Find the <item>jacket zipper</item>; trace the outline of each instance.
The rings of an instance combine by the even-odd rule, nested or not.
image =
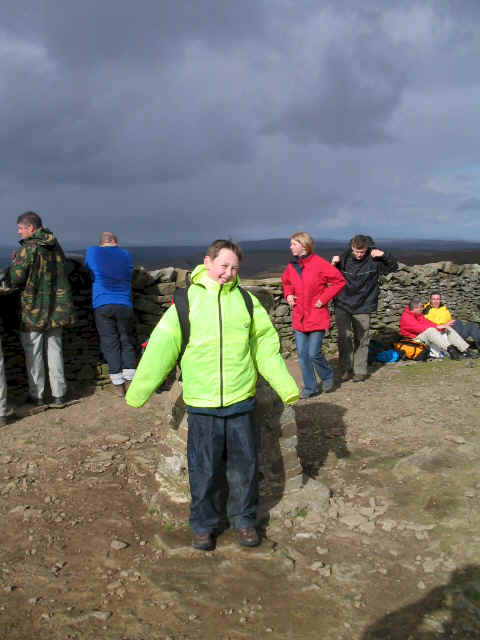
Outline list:
[[[221,302],[221,294],[223,285],[220,285],[218,296],[218,302],[219,324],[219,328],[220,350],[220,406],[223,407],[223,327],[222,323]]]

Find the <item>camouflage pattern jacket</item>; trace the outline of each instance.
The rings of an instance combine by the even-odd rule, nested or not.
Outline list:
[[[12,286],[21,289],[21,316],[20,331],[43,331],[73,325],[75,320],[71,290],[66,271],[65,256],[57,240],[51,231],[43,227],[37,230],[30,238],[20,241],[22,248],[17,253],[10,269],[10,280]]]

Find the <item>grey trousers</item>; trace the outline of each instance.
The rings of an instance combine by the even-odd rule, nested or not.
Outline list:
[[[0,417],[5,417],[7,414],[7,387],[5,375],[4,362],[3,354],[2,350],[1,339],[0,341]]]
[[[65,379],[62,346],[62,329],[53,329],[43,332],[21,332],[20,335],[25,354],[30,397],[37,399],[43,398],[45,390],[45,381],[44,344],[46,348],[50,386],[53,397],[59,398],[65,396],[67,387]]]
[[[338,307],[335,311],[335,317],[338,335],[338,344],[340,367],[343,373],[351,371],[358,375],[367,375],[367,369],[369,338],[370,314],[352,314]]]
[[[450,327],[443,332],[431,327],[416,336],[416,340],[433,347],[442,352],[446,352],[449,346],[454,346],[462,352],[466,351],[469,347],[469,345],[455,330]]]

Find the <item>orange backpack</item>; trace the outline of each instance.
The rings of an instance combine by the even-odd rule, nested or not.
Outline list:
[[[409,338],[402,338],[393,344],[393,348],[397,351],[401,359],[406,359],[420,361],[426,361],[429,356],[429,347],[422,343]]]

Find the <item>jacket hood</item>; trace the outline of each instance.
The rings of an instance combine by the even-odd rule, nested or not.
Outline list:
[[[54,248],[57,243],[56,239],[53,233],[47,228],[42,227],[37,229],[31,237],[24,240],[23,239],[18,242],[23,245],[34,244],[42,246],[46,248]]]
[[[211,278],[208,273],[204,264],[201,264],[196,266],[191,275],[191,281],[192,283],[201,285],[208,289],[220,289],[220,286],[222,286],[224,290],[232,289],[240,284],[239,276],[236,276],[234,280],[226,283],[222,285]]]

